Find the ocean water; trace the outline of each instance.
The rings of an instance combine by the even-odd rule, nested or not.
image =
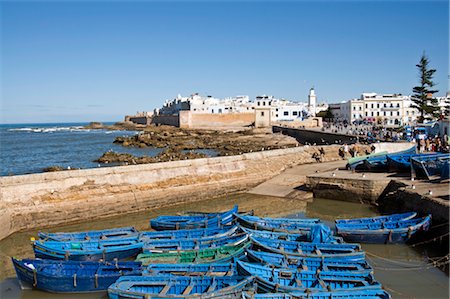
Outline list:
[[[115,131],[82,129],[87,123],[54,123],[52,124],[26,124],[0,125],[0,176],[16,175],[41,172],[45,167],[52,166],[61,166],[64,168],[90,168],[99,167],[98,163],[93,161],[101,156],[104,152],[111,150],[122,153],[128,153],[138,156],[148,155],[153,156],[159,153],[163,149],[149,148],[127,148],[113,143],[116,136],[129,136],[138,133],[134,131]],[[109,166],[102,164],[101,167]]]

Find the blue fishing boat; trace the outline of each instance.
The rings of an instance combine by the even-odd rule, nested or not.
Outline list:
[[[390,154],[378,155],[370,156],[354,164],[351,168],[357,171],[362,171],[381,172],[386,171],[388,166],[387,159],[388,155],[392,156],[399,155],[411,155],[416,153],[416,147],[414,146],[406,150]]]
[[[325,291],[343,288],[347,288],[345,284],[339,285],[330,284],[326,285],[332,289],[323,288],[318,284],[313,283],[317,280],[321,280],[324,281],[329,280],[361,282],[369,282],[371,287],[373,284],[371,283],[375,281],[371,273],[365,272],[338,271],[340,272],[332,271],[314,271],[299,269],[270,267],[266,265],[245,262],[237,260],[236,263],[236,269],[238,274],[244,276],[253,276],[277,283],[284,286],[289,286],[295,280],[300,287],[302,285],[308,289],[313,289],[318,288],[319,291]]]
[[[330,275],[322,275],[319,277],[301,279],[297,279],[295,276],[290,279],[277,278],[265,279],[260,277],[256,277],[256,282],[259,290],[268,293],[275,292],[283,292],[287,293],[298,292],[316,292],[339,291],[360,291],[372,289],[381,289],[381,284],[375,280],[374,280],[372,276],[362,279],[356,279],[352,276],[346,277],[337,277],[332,274]]]
[[[426,155],[422,155],[411,158],[411,162],[414,173],[416,177],[420,178],[424,178],[430,180],[440,178],[443,169],[445,164],[450,160],[450,154],[446,153],[447,154]]]
[[[405,213],[395,214],[381,216],[371,217],[362,218],[344,219],[339,219],[335,220],[335,224],[344,225],[351,225],[356,224],[354,225],[367,224],[377,223],[388,222],[406,220],[412,219],[412,218],[416,217],[417,213],[415,212],[409,212]]]
[[[279,218],[261,218],[256,216],[240,215],[235,215],[237,221],[241,226],[257,230],[280,231],[300,231],[298,230],[308,231],[321,220],[317,219],[301,219]]]
[[[141,263],[137,262],[90,262],[68,261],[41,260],[39,259],[20,259],[11,258],[19,281],[23,284],[44,291],[56,293],[77,293],[106,291],[108,287],[120,277],[126,275],[141,275],[142,269]]]
[[[33,248],[36,258],[49,259],[71,260],[78,261],[91,261],[121,259],[129,258],[135,256],[141,251],[143,244],[136,238],[120,238],[118,239],[106,240],[67,242],[37,240],[33,242]]]
[[[248,228],[242,227],[240,229],[250,235],[258,237],[277,240],[281,240],[301,242],[328,243],[343,243],[343,239],[340,237],[333,236],[328,227],[327,231],[324,235],[321,231],[317,232],[313,229],[320,225],[316,225],[309,231],[285,232],[276,232],[264,230],[253,230]]]
[[[410,172],[411,170],[411,158],[421,157],[426,156],[430,157],[437,154],[437,153],[432,152],[434,153],[411,154],[401,154],[387,155],[387,167],[389,172]]]
[[[346,244],[348,243],[340,244],[320,243],[298,242],[292,241],[274,240],[261,238],[250,236],[253,248],[265,250],[265,251],[301,257],[337,258],[349,260],[359,260],[365,258],[365,253],[361,249],[360,244]]]
[[[255,294],[248,292],[243,292],[242,299],[390,299],[391,297],[389,293],[380,288],[381,289],[376,289],[344,291],[321,292],[309,293],[300,292],[282,293]]]
[[[406,220],[366,224],[336,224],[336,230],[338,235],[342,236],[345,240],[350,242],[371,243],[387,244],[388,243],[403,243],[410,239],[415,234],[420,231],[425,231],[429,229],[431,222],[431,215],[421,218],[417,218]]]
[[[139,233],[134,227],[123,227],[121,228],[117,228],[101,230],[97,230],[80,232],[61,232],[55,233],[39,232],[38,234],[39,238],[43,240],[64,241],[76,241],[95,240],[99,239],[104,240],[108,239],[123,238],[137,237]]]
[[[358,260],[354,261],[345,259],[335,258],[329,258],[325,259],[318,257],[308,258],[261,251],[257,251],[250,249],[246,249],[246,256],[248,260],[256,263],[272,265],[281,268],[287,268],[300,269],[314,271],[334,271],[338,272],[342,271],[361,272],[369,273],[373,271],[372,267],[364,260]]]
[[[165,240],[197,238],[201,238],[215,236],[219,236],[232,235],[237,231],[238,227],[235,225],[233,226],[228,226],[209,228],[187,229],[173,230],[157,231],[141,232],[139,236],[142,242],[150,242],[156,240]]]
[[[150,222],[150,226],[157,231],[166,230],[190,229],[199,228],[219,227],[231,224],[234,218],[232,215],[238,213],[238,206],[236,205],[231,210],[221,213],[216,213],[200,215],[186,216],[160,216],[151,220]]]
[[[181,264],[150,264],[146,267],[142,273],[142,275],[150,275],[157,276],[168,275],[191,276],[231,276],[236,275],[234,263],[230,262],[224,262],[220,263],[198,264],[191,263]]]
[[[237,276],[188,276],[129,276],[120,278],[108,288],[108,294],[110,299],[137,298],[145,299],[150,298],[156,298],[160,299],[167,298],[213,298],[236,299],[241,298],[242,291],[247,287],[253,284],[254,278],[250,277],[245,278]]]
[[[143,253],[155,253],[172,252],[176,252],[190,250],[195,250],[211,248],[215,248],[226,245],[230,246],[234,246],[238,245],[242,243],[248,242],[249,236],[245,233],[241,233],[231,236],[209,237],[197,239],[184,239],[166,240],[152,241],[143,245]]]

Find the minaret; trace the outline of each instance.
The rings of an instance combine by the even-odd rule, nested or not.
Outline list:
[[[314,118],[316,115],[316,97],[314,87],[312,87],[309,92],[308,99],[308,108],[310,113]]]

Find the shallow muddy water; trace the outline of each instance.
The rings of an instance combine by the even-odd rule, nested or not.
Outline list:
[[[320,218],[333,227],[333,221],[337,218],[352,218],[378,215],[376,210],[371,206],[339,201],[316,199],[311,203],[306,204],[296,200],[245,194],[236,194],[205,201],[183,204],[136,214],[132,214],[75,224],[44,229],[48,231],[76,231],[125,226],[134,226],[140,230],[148,229],[149,219],[162,214],[175,214],[190,211],[216,211],[229,209],[235,204],[239,204],[240,210],[245,211],[254,210],[256,215],[273,217],[282,216]],[[448,276],[443,272],[433,267],[428,265],[427,257],[436,257],[446,255],[437,244],[428,244],[414,248],[406,245],[363,245],[368,260],[375,270],[374,276],[389,292],[395,298],[449,298]],[[107,298],[106,293],[87,294],[83,295],[77,294],[51,294],[30,289],[22,290],[16,278],[10,259],[13,256],[21,258],[32,257],[33,253],[30,243],[30,238],[36,236],[38,230],[16,233],[0,242],[0,299],[7,299],[26,298],[51,299],[60,298],[64,299],[75,298]]]

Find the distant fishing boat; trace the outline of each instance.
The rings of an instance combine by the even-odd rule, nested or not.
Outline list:
[[[245,253],[245,249],[250,246],[250,241],[233,246],[220,246],[222,247],[203,249],[164,253],[143,253],[138,255],[136,260],[141,262],[145,265],[157,263],[173,263],[177,264],[184,263],[215,263],[228,262],[235,258],[242,257]]]
[[[80,232],[59,232],[55,233],[41,232],[38,233],[39,238],[43,240],[64,241],[75,241],[98,240],[96,239],[104,240],[109,239],[122,238],[137,237],[140,232],[133,227],[123,227],[121,228],[116,228],[101,230],[96,230]]]
[[[287,268],[300,269],[314,271],[334,271],[338,272],[342,271],[359,272],[364,272],[369,273],[373,271],[372,267],[364,260],[360,259],[355,261],[344,259],[331,257],[326,259],[319,257],[308,257],[308,258],[269,252],[259,251],[248,249],[246,251],[246,256],[248,260],[256,263],[272,265],[279,268]]]
[[[120,238],[118,239],[106,240],[67,242],[37,240],[33,242],[33,248],[36,258],[49,259],[71,260],[78,261],[91,261],[121,259],[129,258],[135,256],[141,251],[143,244],[136,238]]]
[[[93,262],[41,260],[39,259],[19,259],[11,258],[19,281],[24,284],[40,290],[56,293],[79,293],[104,291],[121,276],[130,275],[141,275],[142,269],[141,263],[137,262]]]
[[[404,220],[408,220],[413,218],[418,214],[415,212],[408,212],[406,213],[394,214],[381,216],[371,217],[362,218],[344,219],[339,219],[335,220],[335,224],[344,225],[356,225],[365,224],[380,223],[387,222]]]
[[[156,298],[160,299],[167,298],[202,298],[206,299],[213,298],[236,299],[241,298],[242,291],[254,281],[254,277],[224,276],[220,277],[216,276],[185,276],[129,276],[120,278],[108,288],[108,294],[110,299],[129,298]]]
[[[143,253],[152,253],[173,252],[177,252],[189,250],[194,250],[211,248],[215,248],[227,245],[232,246],[236,246],[242,243],[248,242],[249,236],[245,233],[242,233],[234,235],[228,236],[211,237],[192,239],[180,239],[168,240],[152,241],[143,245]]]
[[[297,231],[301,230],[306,231],[311,230],[312,226],[316,225],[321,220],[317,219],[302,219],[280,218],[262,218],[254,216],[242,215],[235,215],[237,221],[241,226],[257,230],[280,231]]]
[[[373,223],[351,224],[336,224],[336,230],[338,235],[342,236],[345,240],[350,242],[371,243],[377,243],[381,244],[392,243],[403,243],[409,240],[411,236],[420,231],[425,231],[429,229],[431,222],[431,215],[426,216],[426,217],[394,221]]]
[[[394,153],[388,154],[389,153],[381,154],[377,154],[366,156],[362,159],[352,163],[353,164],[349,164],[348,168],[360,171],[382,172],[387,170],[387,158],[389,154],[389,156],[404,155],[411,155],[416,153],[416,147],[414,146],[406,150]]]
[[[150,222],[150,226],[157,231],[166,230],[191,229],[200,228],[220,227],[224,225],[230,225],[233,219],[233,214],[238,213],[238,207],[236,204],[231,210],[221,213],[213,213],[197,215],[189,216],[160,216],[151,220]]]
[[[334,258],[334,259],[338,258],[350,260],[357,260],[365,258],[365,254],[361,249],[360,244],[346,244],[348,243],[340,244],[320,243],[298,242],[293,241],[273,240],[250,236],[250,239],[254,248],[258,248],[270,252],[301,257],[307,257]]]

